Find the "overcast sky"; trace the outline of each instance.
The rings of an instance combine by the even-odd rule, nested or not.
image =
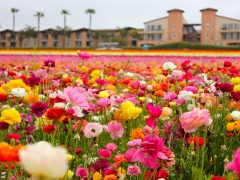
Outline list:
[[[85,27],[88,27],[88,15],[84,13],[87,8],[94,8],[96,12],[93,17],[92,29],[101,29],[132,26],[131,27],[143,28],[143,22],[157,18],[162,17],[167,15],[166,11],[173,8],[179,8],[184,10],[185,12],[184,16],[189,23],[200,23],[201,16],[199,10],[203,8],[210,7],[218,9],[218,14],[224,16],[240,19],[240,0],[0,0],[0,30],[7,29],[7,28],[12,29],[12,16],[10,9],[14,7],[20,9],[16,16],[16,30],[24,28],[26,24],[36,26],[37,20],[34,14],[38,11],[42,11],[45,15],[41,20],[41,29],[52,28],[56,27],[58,25],[63,27],[63,16],[59,13],[63,9],[67,9],[72,14],[67,17],[67,25],[74,29]]]

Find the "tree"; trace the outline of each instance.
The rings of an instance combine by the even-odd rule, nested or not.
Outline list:
[[[66,39],[66,27],[67,29],[66,20],[66,16],[71,14],[68,12],[70,11],[63,9],[62,10],[60,13],[63,15],[64,19],[64,28],[63,41],[63,46],[65,49]]]
[[[91,40],[91,31],[92,19],[92,15],[95,14],[95,9],[94,9],[88,8],[90,9],[86,9],[85,13],[88,14],[89,14],[89,30],[90,42]]]
[[[36,31],[35,27],[34,27],[27,25],[26,26],[21,32],[20,30],[20,38],[19,38],[22,43],[22,40],[26,39],[28,40],[27,45],[28,43],[28,47],[30,47],[30,39],[32,38],[36,39],[37,35],[37,31]]]
[[[33,16],[37,17],[37,28],[38,36],[37,34],[38,38],[37,43],[37,47],[40,47],[40,18],[44,17],[44,13],[40,12],[35,12],[37,13]]]

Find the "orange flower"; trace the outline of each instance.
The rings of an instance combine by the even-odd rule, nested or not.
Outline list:
[[[30,104],[31,104],[35,103],[39,101],[39,95],[36,93],[31,92],[25,96],[25,101],[26,101]]]
[[[127,118],[124,116],[123,115],[121,110],[119,109],[115,111],[114,114],[114,119],[118,121],[118,122],[122,122],[127,121]]]
[[[163,97],[164,95],[164,91],[162,90],[158,90],[154,92],[155,97],[156,96],[160,96]]]
[[[55,108],[50,108],[46,111],[45,116],[49,119],[56,120],[60,120],[60,118],[64,115],[65,111],[63,108],[53,107]]]
[[[116,156],[115,154],[114,161],[116,164],[120,164],[124,162],[126,162],[126,158],[124,154],[117,154]]]
[[[231,121],[233,120],[233,117],[231,115],[227,115],[226,118],[226,120]]]
[[[132,130],[130,136],[131,134],[131,140],[138,139],[143,139],[144,138],[144,134],[143,133],[142,128],[137,128]]]
[[[62,78],[61,81],[61,85],[65,87],[67,86],[71,86],[72,84],[72,78],[70,77],[65,77],[67,78]]]
[[[156,91],[161,89],[161,85],[159,84],[152,84],[152,87],[153,91]]]
[[[167,83],[164,83],[160,84],[161,88],[163,91],[167,91],[168,89],[169,88]]]
[[[0,145],[0,162],[19,162],[19,157],[18,153],[19,151],[22,147],[22,145],[14,146],[12,146],[4,142],[1,142]]]
[[[186,86],[186,83],[184,81],[180,81],[182,82],[179,82],[179,84],[182,88]]]
[[[111,175],[106,175],[104,178],[104,180],[117,180],[117,176],[113,174],[109,174]]]

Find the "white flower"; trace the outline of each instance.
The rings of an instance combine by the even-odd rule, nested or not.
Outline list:
[[[49,94],[49,98],[55,99],[58,95],[56,92],[52,92],[54,93]]]
[[[56,107],[65,109],[65,105],[66,107],[65,103],[58,102],[60,103],[54,103],[53,107]]]
[[[231,114],[232,118],[235,120],[240,120],[240,111],[233,111]]]
[[[134,77],[134,73],[128,72],[127,73],[126,71],[125,76],[131,77]]]
[[[16,97],[24,97],[26,94],[26,90],[23,88],[15,88],[11,89],[11,94]]]
[[[179,99],[183,99],[187,101],[189,101],[193,100],[193,99],[192,95],[193,97],[193,92],[184,90],[182,90],[181,92],[180,90],[178,97]]]
[[[152,85],[147,85],[147,89],[148,91],[152,91],[153,89]]]
[[[167,62],[163,64],[163,69],[166,70],[172,70],[176,68],[177,66],[173,63],[171,62]]]
[[[175,77],[182,76],[185,74],[183,71],[179,70],[173,70],[171,74],[171,76]]]
[[[26,146],[26,147],[19,151],[20,162],[22,163],[24,169],[30,174],[36,176],[40,176],[46,178],[61,178],[64,176],[68,169],[67,154],[65,149],[61,147],[53,147],[50,143],[43,141],[41,141],[35,144],[30,144]]]
[[[92,116],[92,120],[97,122],[98,121],[104,118],[103,116]]]
[[[74,111],[74,115],[77,117],[82,117],[85,115],[82,113],[82,109],[78,106],[73,106],[72,108]]]

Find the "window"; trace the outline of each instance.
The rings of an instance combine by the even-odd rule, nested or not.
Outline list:
[[[161,26],[162,25],[157,25],[157,31],[160,31],[162,29]]]
[[[206,23],[206,29],[209,29],[210,27],[210,23]]]
[[[175,22],[172,26],[173,29],[176,29],[176,25]]]
[[[54,41],[53,46],[56,47],[58,46],[58,41]]]
[[[235,30],[239,30],[239,24],[235,24]]]
[[[42,42],[42,47],[48,47],[48,42]]]
[[[222,24],[222,28],[223,30],[227,30],[227,24]]]
[[[176,34],[172,34],[172,39],[175,39],[176,38]]]
[[[91,43],[90,41],[87,41],[87,47],[90,47]]]
[[[80,40],[81,40],[82,34],[81,32],[77,32],[77,39]]]
[[[11,42],[10,46],[12,47],[10,48],[15,48],[16,47],[16,43],[15,42]]]
[[[82,45],[81,41],[77,41],[76,43],[76,47],[81,47]]]
[[[209,33],[206,33],[206,38],[209,38]]]
[[[233,24],[228,24],[228,29],[231,30],[233,29]]]

